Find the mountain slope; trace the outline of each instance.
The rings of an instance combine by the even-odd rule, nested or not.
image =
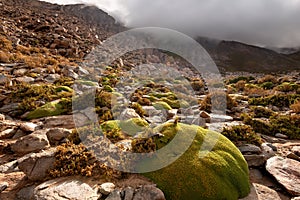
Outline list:
[[[251,45],[244,44],[239,42],[231,41],[222,41],[216,42],[216,40],[210,40],[203,38],[198,37],[197,40],[209,53],[218,66],[221,70],[230,71],[238,71],[261,72],[270,72],[283,71],[300,70],[300,59],[296,57],[291,57],[287,55],[280,54],[272,50],[267,49]]]

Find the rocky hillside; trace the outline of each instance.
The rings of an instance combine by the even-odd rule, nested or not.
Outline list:
[[[238,42],[232,41],[215,41],[204,38],[199,37],[197,40],[210,54],[217,65],[222,71],[234,72],[235,71],[261,72],[274,72],[300,70],[300,61],[299,56],[282,54],[276,52],[272,50],[259,47]]]
[[[86,53],[90,52],[91,48],[109,36],[124,29],[121,25],[116,24],[115,20],[106,13],[92,6],[79,5],[67,6],[61,6],[35,0],[28,1],[22,0],[15,0],[7,1],[1,0],[1,8],[0,12],[1,22],[1,26],[0,33],[14,43],[12,45],[22,45],[27,47],[31,46],[32,47],[45,48],[49,49],[52,54],[73,58],[82,58]]]
[[[2,0],[0,10],[1,23],[0,32],[0,200],[38,200],[42,199],[73,200],[133,200],[234,199],[263,199],[282,200],[299,199],[300,189],[299,165],[300,161],[300,79],[299,72],[272,75],[252,74],[228,76],[224,82],[225,88],[215,91],[209,91],[202,77],[190,68],[187,63],[179,61],[170,55],[149,49],[144,51],[127,54],[110,66],[101,66],[95,59],[87,66],[81,64],[85,55],[103,40],[124,28],[102,11],[95,8],[81,5],[62,6],[36,1],[15,0],[7,1]],[[222,114],[213,112],[217,108],[225,108]],[[166,67],[158,66],[152,63],[165,63]],[[220,43],[214,42],[210,47],[216,47]],[[219,81],[210,84],[220,85]]]

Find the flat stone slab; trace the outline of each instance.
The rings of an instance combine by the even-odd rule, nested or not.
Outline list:
[[[274,176],[277,181],[282,185],[283,185],[286,190],[292,195],[295,196],[299,196],[300,194],[300,162],[297,161],[292,159],[276,156],[267,160],[266,167],[267,171],[273,176]]]

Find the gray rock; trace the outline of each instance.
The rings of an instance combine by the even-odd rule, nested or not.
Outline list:
[[[285,135],[280,133],[279,133],[275,134],[276,139],[277,138],[284,139],[288,139],[288,136]]]
[[[12,138],[16,132],[16,129],[12,128],[11,129],[7,129],[3,131],[0,132],[0,138],[1,140],[6,139]]]
[[[244,155],[244,157],[247,162],[249,167],[260,167],[264,165],[266,161],[264,155]]]
[[[58,116],[48,117],[44,118],[44,128],[59,128],[74,129],[75,127],[74,121],[73,119],[73,115],[60,115],[62,116]]]
[[[32,83],[36,80],[34,78],[26,76],[22,76],[24,77],[20,77],[16,78],[16,81],[21,82],[28,83]]]
[[[45,151],[43,151],[39,153],[34,153],[27,155],[22,158],[18,159],[18,165],[19,169],[23,171],[27,176],[29,180],[36,181],[42,180],[47,176],[47,172],[53,168],[53,165],[55,161],[55,148],[52,148]]]
[[[37,129],[38,125],[30,122],[24,122],[26,123],[21,123],[20,125],[20,129],[27,132],[33,132]]]
[[[109,183],[104,183],[100,185],[99,190],[99,192],[103,194],[104,195],[108,195],[115,190],[115,186],[116,188],[115,184],[111,183],[107,182]]]
[[[271,148],[269,143],[263,143],[261,146],[263,156],[264,154],[265,160],[266,160],[276,155],[272,148]]]
[[[49,129],[46,134],[50,143],[50,144],[54,144],[54,145],[58,144],[63,140],[69,136],[72,132],[71,130],[62,128],[51,128],[53,129]]]
[[[124,200],[132,200],[134,195],[134,191],[135,192],[133,188],[129,187],[125,187],[127,188],[123,189]]]
[[[18,171],[17,166],[18,168],[18,161],[16,160],[9,162],[2,165],[0,165],[0,173],[9,173],[13,172]]]
[[[51,180],[41,184],[36,187],[35,188],[33,192],[33,200],[67,200],[65,199],[74,200],[95,200],[100,199],[101,195],[102,194],[97,194],[97,191],[93,189],[87,184],[77,178],[71,177],[67,178],[62,178]]]
[[[153,185],[145,185],[138,189],[135,194],[133,200],[142,200],[140,199],[147,200],[165,200],[165,197],[162,191]]]
[[[16,195],[15,200],[32,200],[33,194],[33,193],[35,186],[33,185],[34,186],[25,187],[20,190]]]
[[[50,83],[53,83],[61,78],[62,77],[58,74],[50,74],[45,78],[45,82],[46,81]]]
[[[2,74],[0,76],[0,85],[3,85],[9,83],[11,80],[9,77]]]
[[[7,182],[4,182],[0,183],[0,193],[4,191],[9,185]]]
[[[136,112],[134,109],[128,108],[126,109],[122,112],[118,118],[120,120],[126,120],[134,118],[140,118],[140,117]]]
[[[233,121],[233,118],[230,116],[224,115],[214,114],[210,114],[210,116],[211,122],[215,123],[216,122],[229,122]]]
[[[267,161],[266,168],[266,170],[282,185],[286,188],[286,189],[291,195],[296,196],[300,195],[300,162],[288,158],[278,157],[280,156],[276,156],[271,158]]]
[[[154,106],[144,106],[142,107],[145,112],[146,115],[151,116],[155,116],[161,114],[162,112],[161,110],[157,110]],[[175,112],[174,110],[170,110],[167,112]],[[177,109],[176,112],[177,114]]]
[[[242,154],[246,155],[249,154],[259,154],[263,151],[260,148],[254,145],[250,144],[247,144],[243,145],[239,147],[238,148]]]
[[[18,139],[15,143],[11,144],[11,147],[12,151],[18,154],[22,154],[23,155],[29,153],[40,151],[40,150],[48,148],[50,146],[46,135],[46,131],[44,130],[39,130],[37,131],[36,131],[31,134]]]
[[[12,111],[14,111],[18,109],[19,105],[18,103],[10,103],[12,104],[7,104],[0,108],[0,112],[4,113],[8,113]]]
[[[24,76],[25,74],[28,70],[24,68],[20,68],[22,69],[17,69],[13,71],[13,74],[16,76]]]
[[[118,188],[118,190],[115,190],[111,193],[110,194],[105,200],[122,200],[121,196],[121,192]]]

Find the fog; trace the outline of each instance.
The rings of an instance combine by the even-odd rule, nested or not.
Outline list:
[[[129,27],[139,27],[152,26],[170,28],[182,32],[191,36],[203,36],[217,39],[234,40],[256,45],[264,46],[287,47],[295,47],[300,46],[300,0],[179,0],[83,0],[46,0],[49,2],[64,4],[85,3],[94,5],[106,11],[115,18]]]

